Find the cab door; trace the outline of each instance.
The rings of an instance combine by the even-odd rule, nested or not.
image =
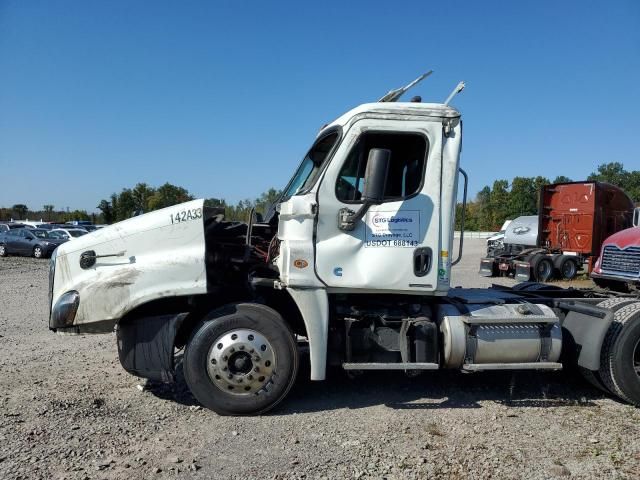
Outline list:
[[[316,232],[316,274],[329,287],[358,290],[425,292],[432,292],[437,288],[439,243],[442,124],[437,122],[362,119],[353,124],[322,179],[318,191],[318,212]],[[365,173],[369,152],[373,149],[388,149],[391,153],[383,203],[371,206],[352,231],[340,230],[338,219],[341,208],[356,211],[361,207]]]

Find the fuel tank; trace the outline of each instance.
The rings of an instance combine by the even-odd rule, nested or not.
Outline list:
[[[560,356],[562,345],[562,333],[559,319],[548,306],[540,304],[521,303],[492,305],[482,304],[466,304],[462,305],[446,304],[440,306],[437,313],[438,323],[442,334],[443,361],[445,368],[461,368],[467,364],[509,364],[545,362],[557,362]]]

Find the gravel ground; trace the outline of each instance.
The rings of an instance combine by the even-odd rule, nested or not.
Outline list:
[[[118,363],[114,335],[82,336],[58,336],[47,331],[47,262],[24,258],[0,258],[0,479],[10,479],[267,478],[588,478],[640,478],[640,410],[611,399],[568,373],[490,373],[470,375],[435,371],[410,380],[401,374],[366,374],[350,381],[339,371],[331,371],[327,382],[310,382],[306,365],[289,397],[274,411],[266,416],[242,418],[220,417],[200,407],[181,383],[174,387],[147,384],[125,373]],[[492,282],[513,283],[506,279],[482,279],[476,274],[483,241],[468,240],[463,263],[454,270],[453,285],[487,286]]]

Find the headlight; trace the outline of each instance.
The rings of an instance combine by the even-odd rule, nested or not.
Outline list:
[[[51,313],[49,325],[50,329],[63,328],[72,326],[79,304],[79,293],[76,291],[69,291],[62,295],[58,300]]]

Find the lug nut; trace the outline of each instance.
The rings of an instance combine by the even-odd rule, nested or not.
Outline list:
[[[215,358],[211,359],[211,364],[215,365],[217,362]]]
[[[233,347],[231,347],[229,351],[232,353],[235,352],[235,348]]]
[[[242,345],[239,347],[239,351],[240,349],[241,351],[245,349],[245,347],[246,346]]]
[[[222,371],[227,371],[228,370],[227,366],[223,366],[222,369]]]
[[[256,366],[254,369],[254,372],[259,372],[260,371],[259,367]]]
[[[228,356],[226,355],[222,357],[223,361],[227,361],[228,360]]]
[[[228,379],[233,379],[233,375],[232,374],[228,374]]]
[[[260,360],[260,357],[258,356],[256,356],[252,359],[257,362],[261,361]]]
[[[253,380],[254,376],[253,378],[253,375],[249,374],[247,377],[248,380]]]

